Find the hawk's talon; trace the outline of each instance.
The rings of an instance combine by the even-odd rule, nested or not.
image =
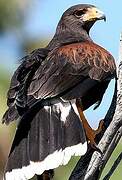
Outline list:
[[[99,123],[99,125],[97,129],[95,130],[91,128],[89,124],[89,128],[87,128],[85,129],[86,135],[90,143],[91,147],[101,154],[102,156],[102,154],[101,150],[97,147],[97,145],[95,141],[96,136],[101,133],[104,128],[104,122],[102,119]]]
[[[95,143],[90,143],[90,145],[92,148],[93,149],[98,152],[99,152],[101,156],[103,156],[103,152],[98,148],[96,143],[94,142]]]
[[[95,131],[96,136],[97,135],[102,132],[102,131],[105,127],[104,122],[104,120],[100,120],[97,130],[92,130]]]
[[[99,123],[99,125],[97,129],[95,130],[94,130],[91,128],[93,134],[93,138],[91,139],[90,140],[88,133],[87,136],[88,140],[89,139],[91,147],[96,151],[100,153],[102,155],[103,155],[102,151],[98,148],[96,143],[95,140],[96,136],[101,133],[104,128],[104,120],[101,120]]]
[[[100,133],[101,133],[104,127],[104,122],[102,119],[99,123],[99,125],[97,129],[96,130],[92,129],[88,122],[87,121],[83,113],[81,101],[78,99],[76,100],[76,104],[80,117],[80,119],[83,125],[86,135],[87,138],[90,143],[91,147],[97,151],[101,154],[102,154],[101,150],[97,147],[97,145],[95,141],[96,136]]]

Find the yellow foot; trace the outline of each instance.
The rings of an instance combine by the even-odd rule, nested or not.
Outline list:
[[[88,126],[85,130],[87,138],[90,143],[91,147],[102,154],[102,153],[99,148],[98,148],[96,143],[95,140],[96,136],[102,132],[104,128],[104,122],[102,119],[99,123],[99,125],[97,129],[95,130],[90,127],[90,124],[88,129]]]
[[[104,127],[104,122],[102,119],[99,123],[99,125],[97,129],[95,130],[91,128],[89,124],[88,125],[87,127],[86,125],[86,130],[85,128],[86,132],[86,133],[88,140],[92,143],[90,144],[94,144],[96,136],[103,131]]]
[[[98,129],[95,130],[91,128],[91,127],[87,121],[83,113],[81,102],[78,100],[76,100],[76,104],[80,117],[80,119],[83,125],[86,135],[87,138],[90,143],[91,147],[95,149],[97,151],[101,153],[100,149],[96,147],[98,146],[97,145],[95,141],[96,135],[97,135],[102,132],[102,131],[104,128],[104,122],[102,119],[99,124]]]

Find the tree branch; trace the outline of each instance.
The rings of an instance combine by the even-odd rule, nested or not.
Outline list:
[[[118,79],[117,84],[114,85],[116,86],[115,90],[111,105],[104,119],[105,125],[105,130],[102,134],[97,137],[98,143],[99,141],[98,148],[103,152],[103,156],[101,156],[98,152],[94,152],[93,154],[93,150],[91,150],[89,146],[88,151],[84,157],[81,157],[75,168],[72,173],[69,179],[70,180],[97,180],[99,179],[104,168],[112,153],[119,142],[120,138],[121,140],[122,132],[122,110],[121,112],[122,106],[122,54],[122,37],[120,40],[120,50],[119,55],[120,53],[120,58],[121,62],[119,66]],[[118,86],[118,91],[117,89]]]

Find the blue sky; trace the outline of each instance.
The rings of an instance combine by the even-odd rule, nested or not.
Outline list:
[[[118,59],[119,37],[122,30],[122,1],[120,0],[113,1],[99,0],[64,0],[59,1],[55,0],[34,0],[30,6],[28,8],[27,14],[25,14],[25,24],[24,28],[23,28],[27,35],[29,38],[29,36],[35,38],[39,37],[42,38],[47,37],[52,38],[52,37],[55,32],[56,26],[63,12],[68,8],[73,5],[82,3],[93,4],[100,8],[106,15],[107,17],[107,21],[106,23],[101,21],[97,22],[94,26],[91,31],[91,36],[95,42],[96,42],[107,49],[112,53],[116,60]],[[1,38],[0,48],[0,52],[2,56],[5,60],[0,59],[0,63],[13,71],[14,68],[16,64],[18,58],[20,58],[20,54],[18,52],[18,44],[16,41],[16,39],[13,34],[11,35],[8,34],[5,38]],[[90,109],[87,114],[88,118],[90,119],[92,124],[94,124],[94,121],[97,122],[105,115],[107,109],[108,109],[113,91],[113,83],[111,83],[111,85],[108,90],[106,95],[104,98],[104,102],[100,108],[94,112]]]

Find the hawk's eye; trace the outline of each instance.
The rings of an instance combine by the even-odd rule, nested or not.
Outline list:
[[[87,9],[81,9],[83,10],[79,10],[75,11],[74,15],[79,18],[84,14],[85,14],[86,10]]]

